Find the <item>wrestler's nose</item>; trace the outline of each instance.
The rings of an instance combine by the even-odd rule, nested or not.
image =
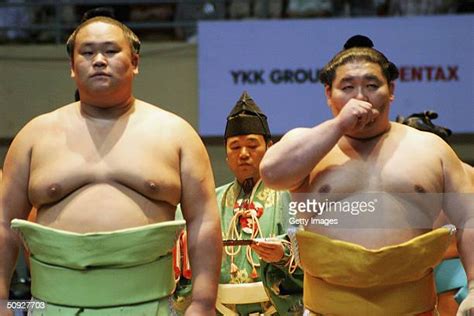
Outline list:
[[[366,101],[368,101],[367,95],[363,88],[361,87],[360,87],[356,90],[356,94],[355,98],[359,100]]]
[[[96,67],[102,67],[106,65],[106,59],[104,55],[100,53],[96,54],[93,61],[93,65]]]

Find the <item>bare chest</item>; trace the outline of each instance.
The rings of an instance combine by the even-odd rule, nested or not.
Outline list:
[[[435,158],[405,154],[400,154],[393,152],[387,152],[372,156],[370,159],[363,159],[359,157],[349,157],[340,153],[334,153],[325,159],[312,171],[306,192],[329,193],[381,192],[400,193],[430,193],[442,191],[442,174],[440,164]]]
[[[76,131],[62,130],[46,133],[41,141],[34,145],[31,158],[29,192],[31,200],[36,207],[56,202],[84,186],[102,183],[119,184],[133,190],[151,200],[164,201],[173,205],[177,204],[180,198],[179,153],[178,149],[158,136],[152,137],[139,133],[139,130],[127,130],[92,133],[87,129]]]

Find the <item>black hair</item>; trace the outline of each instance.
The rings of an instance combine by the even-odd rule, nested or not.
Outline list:
[[[389,61],[384,54],[373,48],[373,42],[368,37],[361,35],[355,35],[348,39],[344,45],[344,49],[335,55],[327,65],[323,68],[319,74],[320,82],[331,87],[335,78],[335,74],[338,67],[351,62],[358,61],[365,61],[375,63],[381,67],[383,75],[387,80],[387,82],[391,82],[397,79],[399,75],[399,71],[395,64]]]
[[[84,13],[81,23],[73,32],[69,37],[66,44],[66,49],[69,57],[72,59],[73,55],[76,37],[78,32],[84,27],[94,22],[102,22],[114,25],[119,27],[123,31],[124,35],[130,44],[131,51],[136,54],[139,54],[140,50],[141,43],[138,37],[131,29],[121,22],[115,19],[113,11],[111,8],[104,7],[92,9]]]

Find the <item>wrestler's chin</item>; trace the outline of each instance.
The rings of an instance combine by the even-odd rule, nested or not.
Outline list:
[[[113,87],[111,86],[110,82],[99,82],[90,86],[89,90],[93,93],[97,93],[106,92],[110,91]]]
[[[374,123],[370,123],[366,125],[366,126],[355,132],[345,134],[345,136],[356,139],[361,140],[370,140],[375,138],[383,134],[385,130],[381,130],[374,128]],[[370,127],[369,124],[373,124]]]
[[[361,139],[369,138],[372,137],[373,131],[370,130],[366,127],[359,129],[359,130],[347,133],[346,132],[346,136],[348,136],[352,138]]]

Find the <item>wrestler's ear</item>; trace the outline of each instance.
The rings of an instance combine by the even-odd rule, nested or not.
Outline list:
[[[325,89],[325,93],[327,101],[327,104],[330,108],[331,106],[331,97],[332,95],[331,86],[330,86],[326,84],[324,88]]]
[[[139,72],[139,59],[140,59],[138,54],[134,53],[132,55],[132,64],[134,68],[133,71],[133,72],[136,76]]]
[[[74,64],[72,59],[71,58],[69,62],[70,66],[70,76],[71,78],[75,78],[75,72],[73,68]]]
[[[389,89],[390,97],[390,101],[393,102],[395,98],[395,93],[394,95],[395,89],[395,81],[394,83],[393,81],[389,83]]]

